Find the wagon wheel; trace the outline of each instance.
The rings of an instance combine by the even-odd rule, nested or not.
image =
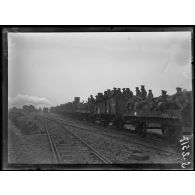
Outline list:
[[[110,121],[107,120],[103,121],[103,125],[106,129],[108,127],[109,123],[109,122]]]
[[[143,123],[138,123],[135,128],[136,133],[142,137],[145,137],[146,135],[147,128],[146,123],[142,122]]]
[[[141,136],[144,137],[146,136],[147,128],[147,124],[146,123],[142,123],[142,129]]]
[[[135,132],[140,135],[142,131],[142,128],[140,123],[138,123],[137,125],[136,123]]]
[[[115,122],[117,129],[122,130],[124,125],[123,121],[122,120],[119,120],[115,121]]]
[[[164,126],[162,131],[164,135],[167,140],[172,142],[176,142],[178,141],[180,136],[181,136],[181,128],[178,126]]]

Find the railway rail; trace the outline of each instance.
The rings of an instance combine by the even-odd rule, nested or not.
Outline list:
[[[136,141],[129,137],[124,137],[128,135],[126,134],[121,136],[118,134],[109,133],[101,132],[95,132],[90,130],[90,129],[71,124],[66,121],[62,120],[64,119],[51,118],[49,119],[54,120],[59,123],[61,122],[63,124],[67,126],[75,128],[89,132],[92,134],[101,135],[103,135],[109,138],[115,139],[116,141],[120,141],[126,143],[132,143],[137,145],[142,146],[146,148],[151,148],[149,149],[155,150],[159,152],[162,152],[168,154],[175,155],[179,157],[181,157],[181,154],[176,152],[165,150],[153,145],[139,142],[140,141]],[[160,140],[155,140],[157,142]],[[150,140],[153,141],[155,141],[154,140]]]
[[[63,164],[66,162],[67,164],[67,159],[70,159],[68,163],[70,163],[74,162],[75,159],[74,158],[75,156],[73,154],[78,151],[83,153],[85,155],[93,154],[93,160],[91,162],[93,161],[97,163],[99,160],[99,163],[110,164],[112,164],[112,162],[95,149],[84,140],[78,135],[75,133],[71,132],[68,128],[63,126],[60,124],[64,131],[65,130],[66,131],[66,135],[64,135],[64,137],[68,138],[69,142],[68,144],[60,143],[59,141],[62,137],[62,135],[60,134],[58,135],[56,131],[54,134],[54,130],[51,134],[51,130],[48,129],[47,120],[45,118],[44,123],[45,128],[48,138],[49,142],[51,146],[52,151],[55,159],[56,164]],[[61,142],[63,141],[65,140],[61,140]],[[96,159],[95,161],[94,159],[95,157]],[[75,146],[76,143],[76,148]],[[73,146],[74,144],[74,148]],[[65,158],[65,162],[64,160]]]
[[[154,137],[154,134],[152,138],[151,136],[153,135],[149,134],[151,135],[150,138],[147,138],[144,136],[145,141],[147,139],[151,140],[149,141],[157,142],[162,141],[164,145],[164,143],[170,144],[170,141],[167,141],[166,138],[162,135],[155,135]],[[135,133],[133,133],[129,131],[128,132],[123,130],[116,130],[112,129],[112,135],[114,131],[116,135],[118,135],[120,131],[120,135],[127,136],[131,135],[132,136],[136,136]],[[61,121],[65,122],[70,125],[73,124],[71,125],[75,126],[75,121],[68,121],[61,118],[51,116],[53,117],[51,118],[56,118],[58,120],[63,120]],[[102,131],[106,130],[106,132],[111,133],[110,132],[110,131],[108,132],[109,128],[103,128],[104,130]],[[82,127],[77,126],[79,127],[77,128],[82,128]],[[85,129],[87,130],[87,128],[83,128]],[[153,129],[155,128],[151,128],[149,129]],[[140,139],[143,139],[140,137],[139,135]],[[88,130],[91,131],[89,128]],[[84,125],[86,125],[85,123]],[[155,129],[157,129],[156,127]],[[76,121],[77,123],[77,120]],[[88,124],[89,126],[89,123]]]

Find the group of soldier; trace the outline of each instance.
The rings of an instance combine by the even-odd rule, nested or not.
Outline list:
[[[158,97],[154,97],[152,91],[153,90],[148,90],[147,92],[143,84],[141,87],[136,87],[135,90],[135,94],[128,88],[123,88],[122,90],[119,88],[113,88],[112,90],[108,89],[109,90],[104,91],[104,93],[98,93],[95,97],[95,98],[91,95],[86,103],[81,101],[77,98],[74,102],[70,102],[56,107],[54,110],[59,111],[63,110],[68,111],[72,111],[77,109],[90,111],[88,112],[93,113],[96,104],[100,105],[102,100],[103,101],[110,98],[113,98],[112,102],[116,100],[115,97],[119,97],[118,100],[124,102],[124,104],[120,104],[120,106],[123,105],[128,113],[133,112],[138,114],[141,113],[141,114],[149,116],[148,114],[150,113],[154,114],[159,113],[165,113],[170,110],[174,111],[177,110],[183,110],[183,113],[187,113],[189,106],[190,108],[191,102],[191,93],[189,92],[182,91],[182,88],[178,87],[175,89],[177,90],[175,94],[171,96],[167,95],[167,91],[163,90],[161,90],[161,95]],[[97,103],[100,102],[100,103],[100,104]]]
[[[109,98],[115,96],[119,95],[124,97],[128,97],[129,99],[133,99],[133,97],[135,97],[139,99],[144,99],[148,98],[149,99],[153,99],[153,95],[152,90],[149,90],[147,95],[147,92],[144,87],[144,85],[141,85],[141,92],[139,88],[140,87],[136,87],[136,95],[134,96],[133,92],[128,88],[123,88],[121,91],[121,88],[115,88],[114,86],[113,90],[107,89],[109,90],[104,91],[104,95],[103,93],[98,93],[95,97],[95,98],[91,95],[89,99],[88,97],[88,102],[93,102]]]
[[[98,93],[95,98],[91,95],[87,102],[89,106],[93,107],[94,103],[100,101],[116,96],[119,96],[123,98],[123,99],[126,103],[126,109],[129,111],[139,111],[137,110],[144,111],[158,111],[163,112],[168,109],[179,109],[183,107],[180,104],[186,99],[190,99],[188,98],[183,98],[183,95],[182,88],[178,87],[176,89],[176,94],[171,96],[167,96],[167,91],[163,90],[161,90],[161,95],[158,97],[154,97],[152,91],[153,90],[148,90],[148,93],[145,89],[144,85],[141,85],[141,88],[137,87],[135,89],[135,96],[133,93],[129,88],[123,88],[122,90],[119,88],[113,88],[113,90],[109,90],[109,89],[103,93]]]
[[[122,97],[124,102],[125,102],[127,110],[136,110],[139,106],[144,104],[144,105],[149,102],[152,102],[153,98],[153,95],[152,90],[146,91],[144,85],[141,85],[141,88],[137,87],[135,88],[136,90],[136,94],[134,95],[132,91],[128,88],[123,88],[121,91],[121,88],[115,88],[114,86],[113,90],[107,89],[109,90],[104,91],[104,93],[98,93],[95,97],[95,99],[92,95],[88,98],[87,105],[88,103],[88,108],[92,108],[89,110],[92,110],[95,103],[103,100],[108,99],[112,97],[118,96]]]
[[[136,89],[136,94],[134,95],[132,91],[128,88],[123,88],[122,90],[119,88],[115,88],[114,86],[113,90],[107,89],[109,90],[104,91],[104,95],[103,93],[98,93],[95,97],[95,98],[91,95],[89,99],[88,97],[88,103],[92,105],[93,104],[96,102],[113,97],[114,96],[121,96],[125,99],[127,100],[127,99],[132,102],[133,101],[143,101],[147,100],[148,101],[152,101],[153,97],[153,95],[152,90],[149,90],[147,94],[147,90],[146,92],[144,85],[141,85],[141,89],[139,89],[139,87],[134,88]]]

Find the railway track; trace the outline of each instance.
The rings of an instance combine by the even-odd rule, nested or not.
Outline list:
[[[120,136],[119,134],[115,134],[102,132],[95,132],[90,130],[90,129],[71,124],[67,122],[62,119],[51,118],[49,119],[54,120],[59,123],[61,122],[63,124],[70,127],[76,128],[82,130],[83,130],[92,134],[101,135],[107,136],[109,138],[115,139],[116,141],[120,141],[126,143],[132,143],[137,145],[142,146],[146,148],[153,149],[151,150],[156,150],[156,151],[168,154],[175,155],[179,157],[181,157],[181,154],[176,152],[169,151],[164,149],[162,149],[156,146],[147,144],[145,143],[143,143],[136,141],[129,137]],[[156,142],[159,140],[155,140]],[[125,136],[127,136],[126,133]],[[153,139],[152,141],[154,141]]]
[[[150,137],[146,137],[142,138],[145,140],[143,141],[147,140],[159,143],[159,142],[163,142],[163,144],[171,144],[170,143],[170,142],[168,143],[167,140],[165,140],[163,136],[159,135],[152,135],[154,136],[152,137],[151,138],[152,134]],[[129,136],[129,135],[133,136],[137,136],[136,134],[128,131],[129,132],[121,131],[120,129],[120,137],[121,135],[125,136]],[[65,123],[70,125],[71,125],[71,124],[76,127],[75,122],[76,121],[72,122],[74,121],[67,121],[61,118],[53,117],[51,117],[56,119],[58,120],[62,120],[60,121],[67,122]],[[119,131],[117,130],[113,130],[112,128],[112,134],[119,135]],[[108,133],[106,132],[110,133],[109,128],[104,128],[104,127],[102,128],[107,130],[102,130],[102,132]],[[85,128],[78,126],[77,127],[82,129],[82,128],[90,131],[92,130],[87,128],[83,127]],[[141,139],[140,135],[139,138],[140,139]],[[96,126],[99,127],[101,126]],[[86,125],[85,123],[84,125]],[[155,136],[155,139],[154,137]]]
[[[47,120],[44,120],[44,124],[45,128],[51,148],[55,159],[55,163],[58,164],[70,164],[68,163],[75,164],[73,163],[79,164],[77,163],[84,164],[84,163],[97,164],[101,163],[108,164],[112,164],[112,162],[95,149],[84,140],[78,135],[77,134],[72,132],[67,128],[63,126],[60,127],[62,127],[64,131],[48,129]]]

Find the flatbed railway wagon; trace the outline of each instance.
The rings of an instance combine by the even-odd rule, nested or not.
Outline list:
[[[192,134],[193,125],[192,114],[193,110],[192,109],[192,91],[181,91],[181,88],[177,88],[177,92],[173,95],[167,95],[166,91],[162,90],[161,96],[153,98],[152,90],[149,90],[149,93],[146,92],[144,86],[141,86],[141,92],[137,86],[136,89],[136,96],[127,88],[123,88],[123,92],[119,89],[121,88],[110,90],[105,91],[104,94],[98,93],[94,99],[92,95],[86,103],[80,101],[78,97],[72,102],[66,103],[62,105],[52,108],[51,109],[52,112],[60,114],[65,115],[84,120],[95,122],[95,121],[107,126],[111,125],[121,129],[127,124],[131,125],[131,128],[134,128],[135,132],[141,135],[145,135],[146,131],[149,129],[161,129],[162,133],[169,138],[175,138],[181,135],[187,129],[188,133]]]
[[[160,109],[145,109],[143,107],[149,104],[147,99],[137,101],[137,97],[132,95],[128,96],[121,93],[120,90],[115,94],[110,96],[102,95],[104,94],[99,94],[95,103],[95,110],[94,114],[96,119],[97,119],[106,126],[111,123],[115,125],[118,129],[122,129],[125,124],[129,124],[133,126],[136,132],[141,135],[144,135],[148,129],[161,129],[162,133],[166,136],[170,138],[175,138],[181,135],[183,128],[183,123],[181,120],[180,113],[181,109],[179,108],[176,109],[176,113],[174,109],[168,109],[169,103],[173,108],[173,104],[176,108],[178,101],[175,101],[177,95],[172,96],[168,96],[165,94],[157,98],[153,98],[152,102]],[[135,107],[139,107],[140,102],[144,105],[140,110]],[[160,108],[164,106],[164,107],[168,108],[162,111]]]

